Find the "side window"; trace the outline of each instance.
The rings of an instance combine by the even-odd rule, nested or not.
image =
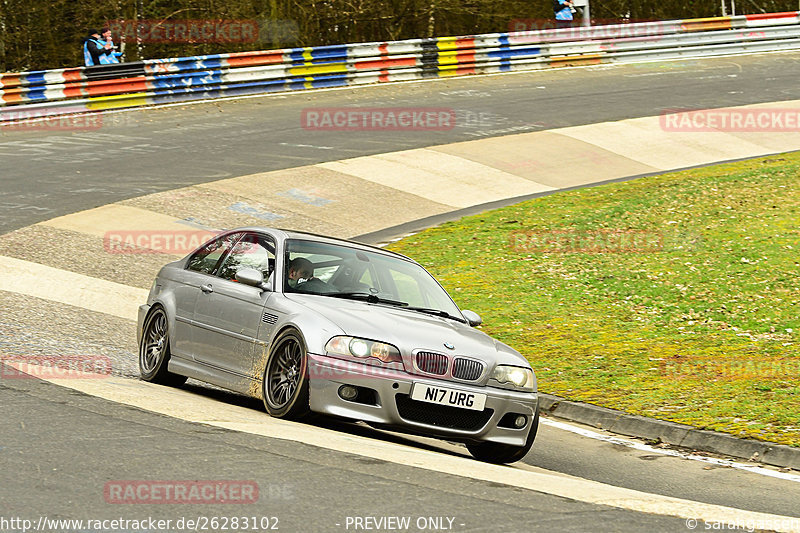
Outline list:
[[[210,242],[194,254],[189,260],[186,269],[206,274],[212,274],[220,259],[231,247],[238,239],[242,233],[235,233],[220,237]]]
[[[329,282],[336,273],[341,263],[341,257],[331,255],[310,253],[313,249],[309,250],[295,251],[288,249],[286,253],[284,288],[285,292],[303,292],[317,294],[325,294],[338,292],[337,287]]]
[[[275,264],[275,248],[274,241],[268,236],[248,233],[236,243],[217,273],[219,277],[229,280],[234,280],[237,272],[243,268],[253,268],[262,272],[265,280],[269,278]]]

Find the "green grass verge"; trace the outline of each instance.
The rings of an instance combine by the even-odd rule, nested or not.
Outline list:
[[[477,311],[484,318],[483,330],[524,353],[537,373],[540,391],[621,410],[746,437],[800,446],[800,304],[800,153],[684,171],[552,195],[444,224],[392,244],[388,248],[413,257],[431,270],[461,307]]]

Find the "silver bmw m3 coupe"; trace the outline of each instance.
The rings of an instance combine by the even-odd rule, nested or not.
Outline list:
[[[370,424],[464,443],[474,457],[488,462],[509,463],[523,458],[533,443],[538,426],[536,377],[526,359],[518,352],[476,329],[482,319],[472,311],[461,311],[438,282],[420,264],[402,255],[353,242],[299,232],[253,227],[223,232],[184,258],[162,267],[138,316],[139,364],[142,379],[163,384],[179,385],[189,377],[262,399],[269,415],[296,420],[311,412],[364,421]]]

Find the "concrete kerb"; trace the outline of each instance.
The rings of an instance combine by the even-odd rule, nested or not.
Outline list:
[[[447,212],[438,214],[360,235],[350,237],[348,239],[370,245],[383,245],[421,231],[449,222],[458,220],[464,217],[478,214],[488,211],[551,195],[580,189],[630,181],[642,178],[731,163],[776,156],[787,152],[781,151],[750,157],[736,158],[709,163],[615,178],[592,183],[584,184],[493,201]]]
[[[738,438],[727,434],[699,429],[687,425],[629,414],[621,411],[584,403],[570,401],[554,395],[540,394],[539,409],[543,414],[620,434],[698,451],[723,455],[774,466],[800,470],[800,449],[778,444]]]

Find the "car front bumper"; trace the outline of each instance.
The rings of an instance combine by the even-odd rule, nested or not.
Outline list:
[[[308,354],[310,402],[311,411],[394,427],[416,433],[464,442],[491,442],[516,446],[524,446],[537,408],[538,393],[527,393],[411,375],[403,371],[390,370],[316,354]],[[411,389],[415,383],[448,388],[470,393],[485,394],[487,398],[483,411],[475,411],[461,408],[440,406],[410,399]],[[365,394],[366,400],[354,401],[345,400],[338,393],[343,384],[354,386],[362,390],[375,392]],[[497,425],[510,413],[527,416],[527,425],[519,429]]]

